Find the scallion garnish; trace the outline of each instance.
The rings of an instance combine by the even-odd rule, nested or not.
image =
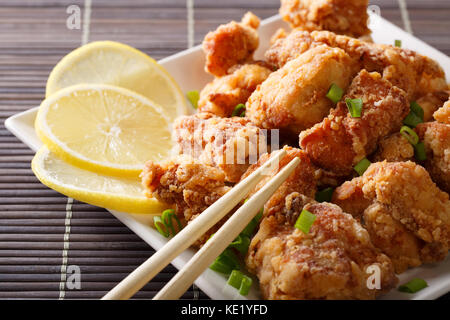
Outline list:
[[[185,93],[192,106],[196,109],[198,108],[199,94],[199,92],[195,90]]]
[[[416,160],[421,161],[425,161],[427,158],[427,156],[424,143],[422,142],[420,142],[415,145],[414,146],[414,155]]]
[[[237,270],[233,270],[230,275],[228,279],[227,284],[239,290],[239,293],[244,296],[247,295],[252,284],[252,279],[241,272],[241,271]]]
[[[410,128],[411,127],[406,126],[402,126],[401,130],[400,128],[400,132],[414,147],[418,142],[419,144],[419,138],[415,131]]]
[[[315,193],[315,200],[319,202],[331,202],[332,197],[334,190],[333,188],[329,187]]]
[[[240,234],[229,246],[229,248],[234,248],[244,255],[247,253],[250,243],[250,238],[247,236],[243,234]]]
[[[418,278],[414,278],[407,283],[400,286],[399,286],[398,290],[402,292],[411,293],[415,293],[427,287],[428,285],[426,281],[422,279]]]
[[[423,122],[424,118],[424,112],[423,108],[416,102],[414,101],[410,103],[410,110],[412,111],[418,116],[422,119]]]
[[[160,234],[167,238],[168,238],[170,234],[168,229],[167,227],[162,220],[160,216],[154,216],[153,221],[155,227]]]
[[[395,40],[394,43],[395,47],[401,48],[402,46],[402,41],[400,40]]]
[[[310,212],[304,209],[300,214],[294,226],[298,229],[302,231],[306,234],[308,234],[310,229],[316,218],[316,216]]]
[[[166,227],[171,231],[172,236],[173,236],[182,229],[182,225],[180,221],[176,215],[174,209],[166,209],[168,210],[164,210],[161,216],[161,218]],[[177,229],[175,229],[173,222],[173,220],[175,220],[177,224]]]
[[[253,235],[254,231],[262,218],[264,209],[262,208],[256,216],[255,216],[241,233],[242,234],[247,236],[250,237]]]
[[[211,269],[218,272],[226,274],[230,274],[233,270],[239,270],[240,266],[238,258],[234,252],[228,248],[222,252],[209,267]]]
[[[371,163],[367,158],[363,158],[359,163],[354,166],[354,169],[361,177],[364,173],[368,168],[371,164]]]
[[[232,117],[238,116],[240,117],[244,117],[245,115],[246,108],[244,104],[240,103],[242,104],[238,104],[234,109],[232,113]]]
[[[343,89],[334,83],[333,83],[329,89],[328,94],[327,92],[326,97],[330,99],[333,103],[336,103],[340,101],[342,97],[344,92]]]
[[[357,98],[359,99],[346,99],[346,104],[350,113],[353,118],[360,118],[362,113],[363,106],[363,102],[361,98]]]

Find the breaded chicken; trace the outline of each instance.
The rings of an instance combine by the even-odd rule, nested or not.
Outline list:
[[[284,206],[273,211],[262,220],[259,230],[251,242],[246,262],[248,269],[258,276],[261,292],[264,299],[290,299],[294,300],[305,299],[374,299],[381,293],[388,291],[396,285],[397,281],[390,259],[375,248],[371,242],[368,234],[352,216],[343,212],[338,206],[328,203],[318,203],[298,193],[292,193],[285,198]],[[307,234],[293,226],[303,209],[313,213],[316,218]],[[369,278],[373,272],[370,268],[378,267],[380,271],[380,284],[379,289],[369,289],[368,283],[373,284]]]
[[[414,157],[414,148],[410,142],[401,134],[398,132],[380,140],[378,145],[378,149],[372,157],[373,162],[380,162],[385,160],[389,162],[398,162],[412,160]]]
[[[177,146],[175,153],[187,155],[205,164],[219,168],[225,175],[225,180],[229,182],[235,182],[239,181],[242,174],[246,171],[250,164],[255,163],[260,155],[267,152],[267,141],[265,132],[252,124],[249,119],[240,117],[224,118],[217,117],[209,113],[200,113],[190,116],[183,116],[176,119],[173,126],[174,127],[173,136]]]
[[[228,70],[236,64],[243,64],[252,60],[254,51],[256,50],[259,44],[259,37],[256,30],[259,26],[259,18],[249,11],[242,19],[240,23],[233,21],[225,25],[221,25],[214,31],[208,33],[204,39],[202,45],[206,58],[205,71],[219,77],[228,74]]]
[[[434,122],[425,123],[419,124],[416,129],[419,135],[420,140],[425,144],[425,148],[427,152],[427,159],[424,164],[433,179],[440,188],[450,194],[450,124]]]
[[[281,160],[278,166],[274,167],[261,182],[259,182],[255,189],[251,192],[249,196],[255,193],[259,190],[274,176],[286,165],[297,156],[301,161],[294,171],[283,183],[268,201],[265,205],[266,211],[265,209],[264,214],[270,214],[270,210],[277,210],[284,205],[284,200],[287,195],[293,192],[299,192],[313,199],[317,189],[316,186],[316,172],[318,169],[313,165],[304,151],[297,148],[287,147],[282,148],[286,151],[286,155]],[[257,163],[249,167],[249,168],[241,178],[242,181],[269,160],[271,154],[264,154],[259,159]]]
[[[151,161],[147,162],[141,175],[143,185],[145,189],[147,196],[153,197],[162,202],[176,207],[177,216],[189,223],[227,192],[231,187],[225,185],[225,175],[220,169],[197,162],[187,157],[179,157],[160,165]],[[220,227],[221,222],[210,230],[197,241],[195,245],[200,245],[207,241],[210,235]]]
[[[370,43],[349,37],[335,34],[327,31],[319,31],[309,32],[296,29],[291,32],[288,36],[277,40],[265,54],[267,62],[280,68],[289,61],[294,59],[309,49],[325,44],[331,47],[338,48],[343,50],[354,59],[361,62],[361,67],[370,72],[378,72],[383,75],[383,78],[389,81],[394,85],[406,91],[409,102],[431,93],[440,92],[447,90],[447,86],[445,78],[445,73],[438,63],[429,58],[407,49],[399,48],[387,45]]]
[[[228,75],[216,78],[204,87],[200,94],[200,98],[198,104],[199,112],[209,112],[221,117],[230,117],[235,107],[239,104],[245,104],[250,96],[259,84],[261,84],[270,74],[271,70],[261,64],[254,63],[235,66],[235,70]]]
[[[443,107],[443,105],[447,100],[449,95],[445,92],[435,92],[433,93],[429,93],[424,96],[423,96],[416,100],[417,104],[421,106],[421,107],[424,111],[424,115],[423,119],[425,122],[432,121],[434,116],[434,114],[439,108]]]
[[[341,49],[322,46],[313,49],[286,64],[280,69],[270,74],[268,78],[253,92],[246,105],[246,114],[256,126],[268,129],[280,129],[285,132],[295,135],[321,121],[328,113],[333,104],[326,96],[332,82],[346,89],[357,70],[355,62]]]
[[[414,267],[425,263],[441,261],[446,257],[450,243],[450,204],[449,195],[441,190],[434,184],[426,170],[422,167],[412,162],[384,162],[373,163],[366,171],[363,176],[347,182],[335,190],[332,201],[340,206],[356,217],[362,219],[363,225],[368,231],[374,245],[380,249],[392,259],[397,273],[401,273],[410,267]]]
[[[448,124],[450,124],[450,100],[448,100],[444,105],[435,112],[434,112],[433,116],[435,120],[441,123]]]
[[[284,20],[290,24],[292,28],[298,28],[309,31],[320,30],[327,30],[357,38],[371,33],[367,25],[368,16],[367,12],[368,0],[281,0],[280,14]]]
[[[409,113],[409,105],[404,91],[394,86],[389,82],[381,78],[379,73],[369,73],[363,69],[354,80],[345,96],[330,113],[328,117],[310,129],[303,131],[300,135],[300,147],[304,149],[315,164],[325,169],[344,175],[351,174],[355,165],[375,150],[380,140],[392,133],[398,131],[401,127],[403,118]],[[352,117],[346,104],[346,99],[362,99],[363,103],[361,117]]]

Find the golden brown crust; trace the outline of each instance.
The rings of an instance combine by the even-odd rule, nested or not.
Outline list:
[[[397,132],[381,140],[378,145],[378,149],[372,157],[373,162],[380,162],[385,160],[389,162],[399,162],[404,161],[413,160],[414,156],[414,148],[410,142],[401,134]]]
[[[326,116],[333,105],[326,95],[332,83],[335,83],[346,90],[357,69],[353,60],[341,49],[320,46],[313,49],[286,64],[280,69],[270,74],[268,78],[253,92],[248,101],[246,114],[256,126],[268,129],[281,129],[296,134],[322,120]]]
[[[205,164],[217,167],[225,173],[225,180],[229,182],[237,182],[249,166],[251,161],[256,161],[259,155],[266,152],[267,142],[264,133],[257,127],[252,124],[249,119],[240,117],[224,118],[217,117],[209,113],[199,113],[191,116],[183,116],[176,119],[174,125],[174,131],[173,135],[176,142],[178,150],[174,150],[179,154],[185,154]]]
[[[285,146],[283,149],[288,153],[280,161],[279,165],[273,168],[271,172],[264,178],[262,180],[249,195],[250,196],[260,189],[287,164],[296,157],[300,159],[300,163],[294,171],[283,183],[267,202],[265,206],[265,214],[269,214],[271,210],[278,210],[280,206],[284,205],[284,200],[287,195],[293,192],[298,192],[311,198],[313,198],[317,189],[316,186],[315,171],[318,169],[313,165],[304,151],[299,149]],[[243,180],[269,160],[271,154],[264,154],[259,159],[257,163],[249,167],[249,168],[240,179]]]
[[[423,263],[442,261],[447,254],[450,243],[450,202],[448,194],[440,190],[432,181],[427,171],[422,167],[412,162],[383,162],[373,163],[362,177],[347,182],[341,187],[335,190],[333,201],[346,208],[350,208],[355,216],[361,216],[374,244],[392,259],[397,273],[401,273],[409,267],[417,266]]]
[[[378,295],[394,287],[397,282],[391,261],[384,255],[378,252],[370,241],[369,235],[351,215],[345,213],[337,206],[327,203],[319,204],[297,193],[292,193],[286,197],[284,206],[263,219],[258,232],[252,240],[246,261],[248,268],[258,276],[263,299],[373,299]],[[317,216],[307,235],[293,226],[303,208]],[[370,275],[366,269],[374,264],[381,269],[381,290],[368,289],[367,280]]]
[[[371,43],[326,31],[319,31],[309,32],[297,29],[291,32],[287,37],[277,40],[265,54],[267,61],[275,66],[280,67],[289,61],[310,49],[325,44],[331,47],[336,47],[342,49],[354,59],[361,62],[361,67],[371,72],[375,71],[381,73],[384,79],[388,80],[394,85],[404,90],[407,94],[408,100],[412,101],[433,92],[441,92],[447,90],[447,85],[445,79],[445,73],[438,63],[431,59],[421,55],[411,50],[399,48],[387,45]]]
[[[351,1],[345,0],[281,0],[280,14],[284,20],[290,24],[292,28],[301,28],[308,31],[321,30],[327,30],[332,31],[338,34],[345,34],[357,38],[371,33],[367,25],[368,16],[367,12],[368,0],[355,0]]]
[[[420,139],[424,142],[427,153],[427,159],[424,165],[429,172],[432,178],[440,188],[450,194],[450,124],[434,122],[425,123],[419,124],[416,129],[419,135]]]
[[[180,157],[161,165],[151,162],[147,162],[141,175],[143,185],[146,191],[147,196],[156,198],[160,201],[170,205],[174,205],[178,216],[189,223],[227,192],[231,188],[225,185],[225,176],[221,170],[201,163],[196,162],[192,159]],[[210,230],[197,241],[195,245],[201,245],[222,225],[219,223]]]
[[[203,50],[206,56],[205,72],[206,71],[216,76],[225,76],[230,68],[237,64],[243,64],[252,60],[253,53],[257,48],[259,44],[259,38],[256,30],[259,25],[259,18],[248,12],[240,23],[233,21],[227,24],[219,26],[216,30],[208,33],[205,37],[202,44]]]
[[[369,73],[363,69],[354,80],[342,101],[338,103],[336,108],[331,111],[329,116],[309,130],[303,131],[300,135],[300,145],[308,154],[315,164],[325,169],[344,175],[350,174],[353,170],[353,166],[375,150],[379,141],[391,133],[399,130],[402,124],[402,119],[409,113],[409,108],[404,91],[391,85],[388,81],[383,80],[379,73]],[[360,98],[364,101],[361,118],[352,117],[344,100]]]
[[[435,112],[434,112],[433,116],[438,122],[446,124],[450,124],[450,100],[448,100],[444,105]]]
[[[221,117],[230,117],[235,107],[239,104],[245,104],[250,96],[257,87],[260,84],[268,77],[272,70],[255,63],[253,64],[246,64],[241,66],[237,66],[233,72],[228,75],[216,78],[205,86],[201,92],[199,102],[198,101],[199,112],[209,112]]]
[[[424,111],[424,117],[423,119],[425,122],[432,121],[435,113],[439,118],[439,113],[437,113],[437,110],[442,107],[448,98],[447,92],[432,92],[434,93],[429,93],[423,96],[416,100],[417,104],[419,104]]]

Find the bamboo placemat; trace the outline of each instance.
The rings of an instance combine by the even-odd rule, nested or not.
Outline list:
[[[0,0],[0,289],[0,299],[49,298],[53,299],[100,298],[155,251],[105,210],[75,201],[71,204],[67,198],[43,186],[34,176],[30,168],[33,153],[5,129],[3,120],[16,113],[37,106],[44,97],[46,80],[50,71],[60,58],[86,41],[111,40],[121,41],[138,48],[158,60],[201,42],[204,35],[218,25],[232,19],[239,20],[246,11],[251,10],[263,19],[277,13],[279,0],[229,0],[225,1],[203,0],[91,0]],[[414,34],[445,53],[450,55],[450,39],[447,34],[450,29],[450,0],[406,0],[410,23]],[[406,25],[397,0],[379,0],[370,2],[380,7],[382,16],[401,27]],[[173,266],[168,266],[135,297],[149,299],[177,272]],[[67,6],[79,5],[83,16],[86,12],[85,3],[90,7],[90,17],[86,17],[81,30],[69,30],[66,26]],[[80,289],[69,289],[65,281],[69,266],[79,266],[82,280]],[[193,287],[182,297],[186,299],[208,298],[197,288]]]

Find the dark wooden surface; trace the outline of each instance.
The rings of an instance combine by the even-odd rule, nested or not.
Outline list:
[[[52,68],[62,56],[79,46],[82,40],[82,30],[70,30],[66,28],[66,8],[74,3],[83,9],[85,0],[0,0],[0,299],[48,298],[55,299],[61,297],[61,270],[64,241],[67,198],[43,186],[34,176],[30,168],[33,153],[4,128],[4,120],[11,115],[38,105],[44,96],[46,80]],[[81,290],[70,290],[64,287],[64,298],[99,298],[155,251],[151,248],[105,210],[74,201],[72,213],[67,265],[77,265],[81,268],[82,286]],[[121,41],[141,49],[157,60],[188,48],[187,0],[92,0],[92,5],[89,40],[112,40]],[[194,43],[199,44],[206,33],[221,23],[240,18],[246,11],[251,10],[263,19],[277,13],[279,0],[194,0]],[[406,0],[413,33],[417,36],[445,53],[450,55],[450,39],[448,35],[450,28],[450,0]],[[169,266],[137,294],[135,298],[150,298],[174,275],[176,268]],[[405,26],[396,0],[375,0],[370,2],[380,7],[381,15],[401,27]],[[208,298],[196,288],[192,288],[182,297],[187,299]]]

